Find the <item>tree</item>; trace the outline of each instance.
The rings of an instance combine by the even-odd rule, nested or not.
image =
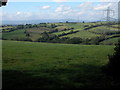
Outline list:
[[[67,20],[66,23],[69,23]]]
[[[31,35],[28,33],[26,33],[26,36],[29,37]]]
[[[116,47],[114,49],[115,51],[113,55],[109,55],[108,58],[109,56],[109,61],[105,69],[105,71],[106,71],[108,75],[112,76],[114,80],[116,80],[120,82],[120,69],[119,71],[120,67],[120,41],[119,39],[118,44],[116,44]]]
[[[24,25],[17,25],[17,29],[24,29]]]
[[[72,44],[78,44],[82,43],[82,39],[78,37],[74,37],[72,38],[67,40],[67,43]]]
[[[84,23],[85,23],[85,21],[81,22]]]
[[[41,42],[48,42],[46,41],[50,40],[50,36],[49,35],[46,31],[42,33],[42,37],[41,37],[36,41]]]

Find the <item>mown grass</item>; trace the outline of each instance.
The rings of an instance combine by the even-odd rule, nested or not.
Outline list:
[[[6,88],[13,88],[17,89],[24,88],[28,89],[32,88],[33,89],[37,88],[42,89],[46,89],[50,90],[50,89],[54,90],[62,88],[68,89],[85,88],[108,88],[112,87],[112,85],[110,81],[112,79],[106,77],[101,71],[101,67],[107,63],[108,59],[107,55],[113,53],[113,50],[114,46],[102,45],[84,45],[60,44],[36,43],[28,42],[8,41],[3,41],[2,43],[3,47],[2,47],[3,67],[3,89]]]
[[[83,38],[83,39],[96,37],[101,35],[97,34],[95,34],[88,31],[82,30],[76,33],[72,34],[70,34],[62,37],[71,37],[69,38],[78,37]]]

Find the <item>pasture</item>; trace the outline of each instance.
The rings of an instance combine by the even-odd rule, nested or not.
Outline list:
[[[85,39],[89,38],[90,39],[94,37],[100,36],[102,35],[92,33],[88,31],[82,30],[76,33],[72,34],[70,34],[62,37],[71,37],[71,38],[75,37],[79,37],[83,39]]]
[[[107,64],[108,60],[108,54],[113,54],[114,50],[113,51],[114,46],[104,45],[84,45],[64,44],[60,44],[44,43],[17,41],[6,41],[6,40],[1,42],[3,46],[2,49],[2,55],[3,61],[2,59],[3,65],[3,89],[11,88],[14,89],[36,89],[34,88],[41,89],[46,89],[50,90],[51,89],[53,90],[65,88],[63,89],[72,89],[81,88],[85,89],[86,88],[90,89],[101,88],[109,88],[113,86],[111,78],[105,76],[101,71],[101,67]]]

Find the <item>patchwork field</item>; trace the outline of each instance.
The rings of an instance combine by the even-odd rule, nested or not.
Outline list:
[[[106,25],[108,24],[105,22],[92,22],[80,23],[74,22],[70,22],[68,23],[42,23],[33,25],[31,24],[22,25],[14,26],[5,26],[2,28],[1,26],[0,28],[4,30],[2,30],[3,34],[2,39],[7,40],[5,39],[9,40],[26,41],[39,41],[42,37],[42,41],[46,42],[50,42],[50,39],[52,43],[53,42],[62,42],[60,41],[56,41],[59,39],[57,38],[62,38],[66,37],[71,39],[72,38],[77,37],[82,39],[82,41],[86,41],[86,39],[92,40],[89,42],[95,42],[97,41],[92,41],[94,39],[96,38],[97,39],[102,37],[102,40],[98,40],[98,43],[107,44],[109,43],[113,45],[117,43],[116,41],[108,40],[108,38],[111,39],[110,37],[115,36],[120,37],[120,31],[116,22],[111,22],[112,25],[110,25],[110,31]],[[107,43],[103,43],[100,41],[104,41],[105,42],[107,37]],[[67,42],[69,40],[67,40],[63,42]],[[55,40],[52,41],[52,39],[53,39]],[[117,38],[115,37],[114,37],[112,38]]]

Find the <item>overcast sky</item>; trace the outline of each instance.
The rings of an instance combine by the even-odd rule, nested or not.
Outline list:
[[[117,2],[120,0],[44,0],[44,3],[43,0],[8,0],[7,6],[0,8],[0,16],[2,16],[2,20],[33,20],[50,19],[64,19],[85,20],[89,20],[93,21],[96,20],[105,19],[106,15],[106,12],[102,10],[106,10],[109,6],[115,12],[113,16],[112,11],[111,13],[111,17],[117,18],[117,12],[118,14],[117,7]],[[37,2],[34,2],[35,1]]]

